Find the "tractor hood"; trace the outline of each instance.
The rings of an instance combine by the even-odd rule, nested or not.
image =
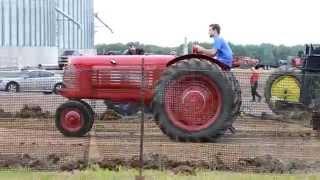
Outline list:
[[[88,67],[95,66],[121,65],[124,66],[135,66],[139,65],[140,66],[142,62],[142,59],[144,59],[144,64],[147,65],[164,65],[164,66],[170,61],[176,58],[175,56],[169,55],[108,55],[106,56],[76,56],[71,58],[71,65],[90,66]]]

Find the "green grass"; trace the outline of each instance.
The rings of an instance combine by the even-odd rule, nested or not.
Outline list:
[[[0,171],[0,179],[9,180],[134,180],[136,175],[139,173],[135,170],[122,170],[119,172],[115,172],[104,170],[91,170],[80,172],[71,173],[63,172],[30,172],[22,170],[20,171]],[[298,175],[291,175],[253,174],[218,172],[199,172],[196,176],[192,176],[174,175],[170,172],[150,171],[145,171],[144,174],[147,180],[320,180],[320,174]]]

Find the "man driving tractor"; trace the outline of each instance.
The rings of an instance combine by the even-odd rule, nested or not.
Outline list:
[[[232,66],[233,57],[233,53],[229,45],[220,35],[220,33],[221,29],[219,24],[212,24],[210,25],[209,26],[209,36],[214,39],[214,41],[212,45],[212,49],[206,49],[202,47],[199,45],[194,45],[194,48],[198,51],[196,52],[200,53],[213,57],[231,68]]]

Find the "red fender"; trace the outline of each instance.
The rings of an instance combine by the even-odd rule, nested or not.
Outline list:
[[[230,70],[230,67],[219,61],[211,57],[201,54],[188,54],[186,55],[180,56],[172,60],[167,63],[167,67],[179,61],[189,59],[195,58],[200,59],[204,59],[216,64],[224,70]]]

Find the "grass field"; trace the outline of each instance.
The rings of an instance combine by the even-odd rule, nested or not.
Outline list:
[[[106,170],[91,170],[79,172],[70,173],[62,172],[61,173],[55,172],[30,172],[23,170],[19,171],[10,171],[6,172],[4,171],[0,172],[0,179],[21,180],[85,180],[134,180],[136,175],[139,173],[135,170],[120,170],[119,172],[115,172]],[[170,172],[149,171],[145,171],[144,174],[146,180],[320,180],[320,174],[298,175],[283,175],[261,174],[251,174],[237,173],[215,172],[200,172],[193,176],[179,175],[175,175]]]

